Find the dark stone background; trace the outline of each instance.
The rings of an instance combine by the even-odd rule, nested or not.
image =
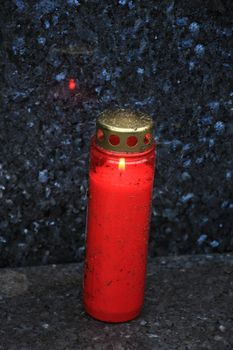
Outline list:
[[[0,57],[2,74],[1,83],[0,152],[0,266],[40,264],[77,261],[83,259],[89,139],[94,129],[96,115],[106,108],[117,106],[139,109],[152,115],[155,121],[158,157],[156,183],[153,206],[150,249],[151,256],[158,255],[233,251],[232,218],[233,205],[232,192],[233,165],[232,156],[233,149],[232,142],[233,127],[232,110],[233,95],[232,80],[232,1],[111,1],[43,0],[39,1],[7,0],[1,2],[1,42]],[[76,80],[76,89],[69,92],[68,83],[72,77]]]

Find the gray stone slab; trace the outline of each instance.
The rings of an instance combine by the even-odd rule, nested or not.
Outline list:
[[[131,322],[120,324],[110,324],[97,321],[86,315],[81,302],[82,272],[82,264],[77,264],[11,269],[0,269],[0,350],[37,350],[112,349],[117,350],[130,349],[193,349],[233,349],[233,318],[232,314],[233,282],[233,255],[218,255],[169,257],[150,260],[148,266],[147,284],[144,309],[139,317]]]

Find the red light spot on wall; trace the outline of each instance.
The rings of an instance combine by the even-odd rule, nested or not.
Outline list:
[[[74,79],[70,79],[69,82],[69,88],[70,90],[74,90],[76,88],[76,84]]]

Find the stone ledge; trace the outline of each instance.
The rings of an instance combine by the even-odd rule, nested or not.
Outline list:
[[[130,349],[167,349],[209,349],[233,349],[233,324],[232,311],[233,289],[233,253],[225,255],[204,255],[173,257],[165,257],[149,261],[146,295],[144,308],[140,317],[128,323],[122,324],[107,324],[92,319],[85,314],[81,303],[82,265],[77,264],[9,269],[0,269],[0,350],[33,350],[112,349],[117,350]]]

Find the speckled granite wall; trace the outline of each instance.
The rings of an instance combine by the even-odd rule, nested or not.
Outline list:
[[[232,85],[232,1],[111,1],[43,0],[34,2],[21,0],[6,1],[1,4],[1,42],[0,57],[3,74],[1,79],[0,158],[0,266],[34,264],[76,261],[82,259],[85,225],[88,155],[89,140],[94,128],[96,115],[106,108],[117,106],[139,109],[152,115],[155,121],[158,154],[156,186],[154,194],[150,250],[151,255],[233,251],[232,220],[233,202],[232,180],[233,176],[232,145],[233,123],[232,112],[233,92]],[[75,79],[76,89],[69,92],[68,83],[71,78]]]

